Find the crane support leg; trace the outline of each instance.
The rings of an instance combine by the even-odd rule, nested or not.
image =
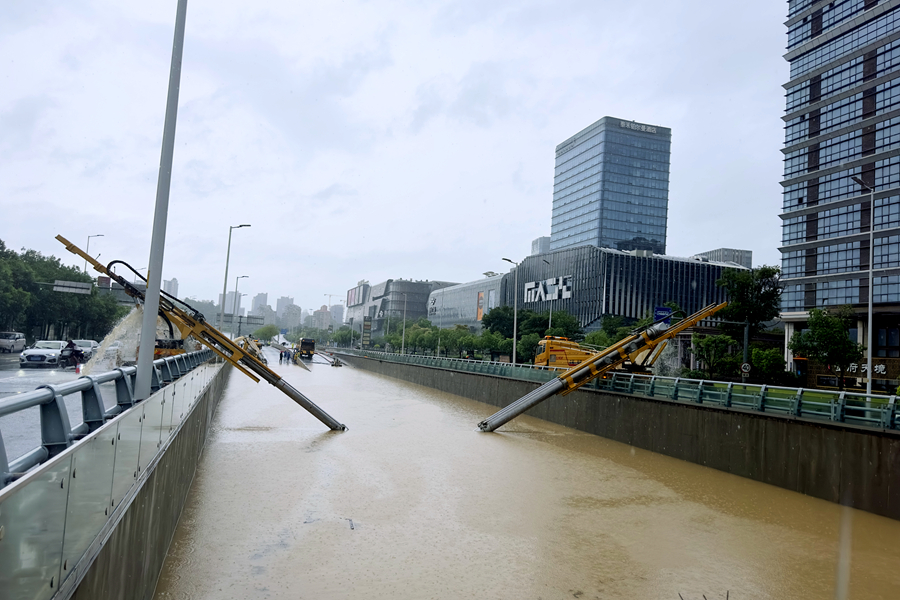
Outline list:
[[[711,305],[670,327],[660,321],[641,331],[635,333],[612,346],[592,356],[583,362],[512,403],[478,424],[480,431],[491,432],[518,416],[556,394],[567,394],[629,360],[633,362],[643,353],[648,351],[652,352],[657,348],[664,345],[667,340],[725,307],[727,303]]]

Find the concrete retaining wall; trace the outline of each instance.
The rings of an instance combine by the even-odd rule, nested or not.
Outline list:
[[[900,434],[896,431],[874,431],[849,425],[704,405],[646,398],[583,389],[566,396],[555,396],[529,411],[529,415],[641,448],[892,518],[900,520]],[[342,354],[342,359],[353,366],[497,406],[504,407],[536,388],[539,384],[486,375],[464,373],[435,368],[400,364]]]
[[[73,598],[86,600],[107,599],[151,599],[169,547],[190,488],[209,430],[209,426],[231,371],[230,365],[221,369],[185,420],[180,430],[147,478],[74,593]]]

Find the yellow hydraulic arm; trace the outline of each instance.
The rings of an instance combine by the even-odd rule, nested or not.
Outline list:
[[[288,383],[279,375],[270,369],[254,355],[254,349],[247,345],[237,343],[207,323],[203,315],[184,302],[161,291],[159,308],[160,312],[180,330],[183,340],[191,335],[256,382],[263,379],[280,390],[304,408],[332,430],[346,430],[346,426],[338,422]],[[109,277],[123,287],[126,293],[143,301],[145,295],[124,278],[113,273],[110,268],[115,262],[131,267],[120,261],[114,261],[105,266],[88,255],[61,235],[55,237],[71,252],[88,261],[96,271]]]
[[[601,351],[499,411],[477,425],[483,431],[493,431],[499,427],[555,394],[567,394],[627,361],[634,361],[644,353],[658,354],[670,338],[716,313],[728,304],[722,303],[717,305],[710,305],[670,327],[660,321],[643,330],[632,335]]]

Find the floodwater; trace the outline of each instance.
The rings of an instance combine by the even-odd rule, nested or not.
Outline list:
[[[279,366],[276,355],[270,365],[348,428],[344,433],[331,432],[274,388],[233,372],[156,591],[156,599],[246,599],[305,598],[426,599],[485,598],[534,599],[581,598],[698,600],[882,598],[900,598],[900,523],[527,417],[520,417],[494,433],[478,433],[475,426],[496,408],[349,367],[333,368],[317,360],[310,374],[294,366]]]

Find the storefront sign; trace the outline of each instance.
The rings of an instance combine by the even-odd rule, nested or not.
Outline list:
[[[526,283],[524,289],[525,293],[524,302],[537,302],[549,300],[567,299],[572,297],[571,276],[564,276],[562,277],[550,278],[545,280]]]

